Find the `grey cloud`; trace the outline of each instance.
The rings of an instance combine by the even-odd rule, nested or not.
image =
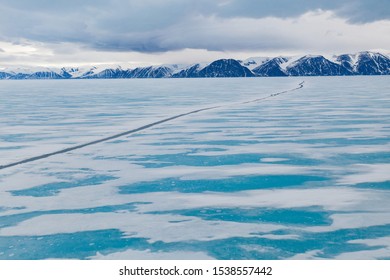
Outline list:
[[[340,15],[345,16],[352,22],[361,23],[371,22],[373,21],[390,19],[390,1],[386,0],[360,1],[362,0],[356,1],[349,0],[342,6],[337,10]]]
[[[332,10],[337,14],[344,17],[351,22],[360,23],[376,21],[377,20],[390,19],[390,2],[387,0],[326,0],[316,1],[300,0],[261,0],[232,0],[220,7],[218,14],[223,16],[238,17],[249,17],[256,18],[269,16],[280,17],[293,17],[298,16],[306,12],[319,9],[326,10]]]
[[[0,0],[0,39],[15,42],[21,39],[44,42],[55,43],[67,42],[80,44],[91,48],[103,50],[153,52],[161,52],[186,48],[203,48],[211,50],[226,50],[277,48],[289,43],[291,47],[295,47],[295,43],[287,38],[281,38],[275,34],[267,34],[262,40],[258,39],[250,45],[251,33],[255,36],[262,35],[257,31],[258,27],[240,25],[236,28],[230,25],[228,30],[221,22],[225,19],[256,19],[270,16],[280,18],[292,18],[317,9],[330,10],[354,23],[361,23],[385,19],[389,19],[389,10],[390,4],[388,0],[367,1],[363,0],[347,0],[343,1],[335,0],[316,1],[298,0],[217,0],[213,1],[205,0],[86,0],[81,1],[77,0],[58,1],[46,0]]]
[[[81,16],[96,13],[110,15],[111,17],[120,19],[126,13],[130,18],[141,19],[148,19],[157,21],[162,20],[167,21],[172,20],[176,20],[182,16],[186,16],[190,14],[204,14],[202,15],[214,14],[227,17],[250,17],[257,18],[266,16],[287,17],[294,17],[311,10],[319,9],[332,10],[339,14],[347,17],[348,19],[359,22],[367,22],[390,18],[390,2],[386,0],[298,0],[217,0],[213,1],[199,0],[145,0],[141,1],[137,0],[65,0],[54,1],[50,0],[37,0],[33,1],[29,0],[1,0],[0,6],[9,8],[13,10],[23,10],[31,13],[64,15],[69,14],[77,14]],[[149,22],[143,22],[148,26]]]

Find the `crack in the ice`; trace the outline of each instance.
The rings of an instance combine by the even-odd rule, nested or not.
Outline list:
[[[107,137],[89,142],[70,147],[53,152],[44,154],[26,159],[12,163],[0,166],[0,170],[27,163],[50,157],[55,155],[62,154],[89,146],[104,142],[124,136],[128,135],[144,130],[175,119],[194,114],[201,112],[233,105],[235,104],[230,104],[228,105],[224,105],[208,107],[195,110],[185,113],[180,114],[161,120],[130,130]],[[278,96],[279,95],[294,91],[303,88],[304,81],[302,81],[298,87],[288,90],[271,94],[265,97],[243,102],[237,104],[244,104],[253,103],[261,101]]]

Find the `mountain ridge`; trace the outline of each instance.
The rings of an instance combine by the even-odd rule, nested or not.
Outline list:
[[[341,76],[364,75],[390,75],[390,58],[386,55],[376,52],[363,51],[355,54],[346,54],[336,55],[327,58],[322,55],[308,55],[297,57],[256,57],[245,60],[227,59],[220,59],[207,63],[199,63],[188,65],[167,64],[158,66],[137,67],[133,69],[120,66],[97,66],[50,68],[52,67],[29,67],[0,68],[0,80],[50,79],[119,79],[142,78],[201,78],[224,77],[274,77],[297,76]]]

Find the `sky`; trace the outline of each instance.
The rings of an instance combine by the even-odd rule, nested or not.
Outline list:
[[[384,0],[231,0],[55,0],[0,0],[0,67],[12,65],[71,66],[98,64],[123,64],[131,66],[139,66],[178,63],[188,64],[222,58],[244,59],[256,56],[298,55],[309,54],[341,54],[369,50],[390,54],[390,0]]]

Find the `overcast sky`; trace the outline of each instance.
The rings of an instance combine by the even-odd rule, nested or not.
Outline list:
[[[133,66],[169,63],[191,63],[229,57],[243,59],[253,56],[270,56],[285,55],[346,53],[368,50],[390,53],[390,4],[389,0],[258,0],[76,0],[0,0],[0,66],[13,65],[75,65],[105,63],[125,63]]]

